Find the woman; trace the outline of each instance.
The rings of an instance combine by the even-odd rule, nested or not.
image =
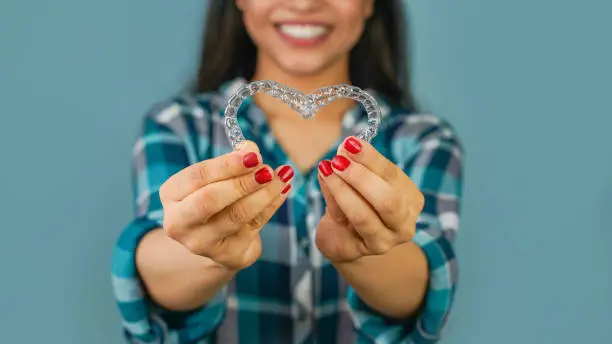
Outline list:
[[[204,43],[204,51],[194,93],[161,104],[147,115],[134,150],[134,181],[136,217],[120,236],[113,258],[113,282],[126,336],[131,343],[435,343],[450,310],[457,274],[452,241],[457,230],[461,183],[461,148],[451,126],[437,118],[417,113],[406,83],[402,14],[400,0],[211,0]],[[223,129],[223,109],[235,89],[251,80],[273,80],[308,93],[322,86],[349,83],[371,92],[381,108],[381,127],[370,144],[354,136],[368,119],[358,104],[344,98],[320,110],[316,118],[306,121],[277,99],[258,94],[244,102],[237,117],[248,143],[233,152]]]

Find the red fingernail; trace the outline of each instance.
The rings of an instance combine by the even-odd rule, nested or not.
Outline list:
[[[268,168],[263,168],[261,169],[255,173],[255,179],[259,184],[263,184],[267,183],[271,181],[273,177]]]
[[[279,170],[278,175],[283,182],[286,182],[293,177],[294,173],[293,169],[289,166],[284,166]]]
[[[341,171],[344,171],[350,164],[350,160],[343,156],[337,155],[339,156],[335,156],[332,160],[332,166]]]
[[[282,190],[282,194],[286,194],[291,188],[291,184],[287,184],[289,185],[286,185],[284,189]]]
[[[362,147],[358,140],[353,137],[349,137],[345,142],[344,145],[345,149],[351,153],[356,154],[360,152],[362,148]]]
[[[245,167],[250,168],[256,166],[259,162],[257,154],[253,152],[248,152],[243,158],[243,163]]]
[[[318,167],[321,173],[326,177],[332,174],[333,173],[332,164],[329,160],[324,160],[319,163]]]

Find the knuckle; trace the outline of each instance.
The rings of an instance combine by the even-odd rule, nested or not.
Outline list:
[[[285,184],[279,179],[275,180],[273,180],[273,182],[265,188],[265,193],[264,202],[271,203],[279,197],[281,193],[281,191],[285,186]]]
[[[186,246],[192,253],[212,259],[214,262],[224,251],[225,246],[224,243],[225,239],[216,237],[215,235],[211,234],[211,228],[200,228],[200,234],[190,236],[183,241],[184,246]]]
[[[390,215],[396,212],[399,206],[401,206],[401,203],[399,203],[397,197],[387,197],[382,200],[380,208],[380,212],[384,214],[385,216]]]
[[[416,203],[417,209],[419,213],[424,209],[425,203],[425,197],[423,193],[419,191],[417,193],[416,199]]]
[[[281,190],[282,190],[284,186],[280,181],[278,184],[274,185],[270,185],[266,186],[265,191],[262,196],[261,198],[261,202],[267,206],[265,207],[269,207],[273,205],[278,201],[282,202],[282,198],[280,201],[279,199],[281,195]]]
[[[227,157],[221,160],[221,167],[220,167],[223,171],[227,171],[228,172],[232,170],[233,170],[232,165],[232,160],[230,156],[227,156]]]
[[[250,220],[248,222],[248,227],[250,227],[252,229],[257,229],[262,228],[265,223],[264,213],[260,213],[254,217]]]
[[[392,164],[387,164],[385,168],[383,170],[383,179],[388,181],[393,180],[397,177],[398,170],[397,166],[396,166]]]
[[[220,238],[222,239],[217,239],[205,248],[205,255],[210,258],[214,261],[219,262],[220,259],[224,256],[226,249],[225,250],[226,244],[226,239],[224,238]]]
[[[245,206],[240,203],[235,203],[229,208],[228,215],[229,219],[231,223],[237,224],[241,224],[246,222],[249,220],[248,215],[248,211]]]
[[[346,242],[344,242],[337,237],[330,235],[321,235],[320,236],[318,232],[315,238],[315,244],[324,255],[333,261],[340,261],[352,255],[348,251]]]
[[[425,204],[425,199],[424,195],[419,191],[416,196],[406,201],[406,205],[404,207],[402,214],[405,214],[406,217],[411,219],[416,218],[420,215],[424,208]]]
[[[221,265],[229,270],[236,271],[240,270],[241,269],[239,265],[234,262],[233,260],[225,258],[217,258],[219,259],[214,259],[214,261]]]
[[[208,164],[206,161],[196,166],[193,173],[193,178],[203,184],[206,184],[209,179],[209,174],[208,167],[207,169]]]
[[[286,202],[286,198],[284,198],[278,197],[278,198],[274,200],[270,206],[263,212],[266,213],[268,217],[270,217],[277,211],[278,211],[281,206]]]
[[[214,206],[214,198],[211,194],[202,188],[199,198],[195,204],[196,209],[197,213],[197,216],[206,220],[211,217],[214,213],[213,204]]]
[[[168,181],[165,181],[159,188],[158,193],[162,204],[166,203],[167,199],[169,184],[168,186]]]
[[[220,263],[224,266],[230,270],[234,271],[238,271],[243,269],[248,266],[246,262],[245,261],[244,257],[238,256],[240,257],[229,256],[224,259],[222,259]]]
[[[231,270],[235,271],[240,270],[244,268],[244,259],[241,254],[235,253],[225,252],[217,254],[214,260],[218,263]]]
[[[370,250],[371,248],[372,253],[377,254],[377,255],[384,254],[390,251],[393,246],[391,242],[388,240],[380,238],[377,239],[372,241],[370,245]]]
[[[162,226],[165,232],[169,237],[174,239],[178,239],[182,231],[181,232],[180,228],[176,222],[177,221],[174,221],[172,217],[168,216],[166,216],[163,221]]]
[[[367,215],[362,212],[357,212],[353,214],[352,213],[351,219],[352,225],[358,228],[360,228],[367,227],[370,222],[370,221]]]
[[[234,187],[238,190],[239,194],[243,197],[249,194],[250,192],[248,183],[247,178],[241,177],[237,178],[234,178]]]
[[[397,232],[398,237],[398,241],[401,243],[405,243],[406,242],[411,241],[414,236],[415,233],[413,229],[408,229],[404,230],[401,230]]]
[[[244,255],[242,258],[241,267],[241,269],[247,268],[255,263],[259,257],[261,253],[261,251],[257,252],[251,256]]]
[[[219,253],[217,262],[226,267],[232,270],[241,270],[250,266],[260,257],[262,251],[261,242],[257,233],[242,232],[226,239],[226,243],[223,250]]]
[[[236,257],[235,257],[234,261],[237,267],[237,269],[241,270],[249,266],[254,262],[252,258],[251,257],[247,257],[245,254],[241,254]]]
[[[180,241],[182,245],[194,254],[199,255],[203,255],[205,251],[204,245],[203,244],[201,240],[194,236],[189,236]]]

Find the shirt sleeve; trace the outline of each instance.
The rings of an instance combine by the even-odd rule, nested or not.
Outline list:
[[[429,275],[428,288],[423,305],[420,310],[413,318],[392,322],[373,310],[349,287],[347,298],[349,310],[352,314],[358,332],[376,344],[391,344],[400,343],[429,344],[436,343],[445,324],[453,303],[458,273],[454,246],[454,239],[459,223],[459,210],[462,191],[462,149],[450,126],[435,117],[421,119],[433,123],[417,134],[412,133],[415,127],[423,127],[422,123],[408,123],[399,127],[391,141],[391,153],[403,170],[419,188],[425,197],[425,206],[417,222],[417,229],[413,240],[423,251],[428,262]]]
[[[123,333],[128,343],[144,343],[177,344],[200,340],[204,342],[220,323],[225,311],[223,290],[206,306],[187,312],[175,312],[166,310],[151,301],[140,279],[135,262],[135,251],[142,237],[151,230],[161,227],[163,222],[163,210],[159,197],[159,188],[169,177],[197,160],[195,146],[189,134],[189,128],[193,126],[185,115],[185,106],[179,103],[172,102],[157,107],[145,117],[137,140],[133,150],[133,187],[135,214],[134,218],[121,232],[114,248],[112,259],[112,285],[116,303],[122,320]]]

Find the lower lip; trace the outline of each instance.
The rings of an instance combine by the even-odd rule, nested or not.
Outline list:
[[[322,43],[328,36],[329,32],[326,33],[320,36],[315,37],[311,38],[297,38],[286,34],[281,31],[279,27],[276,29],[280,36],[283,40],[291,45],[298,47],[310,47],[315,46]]]

